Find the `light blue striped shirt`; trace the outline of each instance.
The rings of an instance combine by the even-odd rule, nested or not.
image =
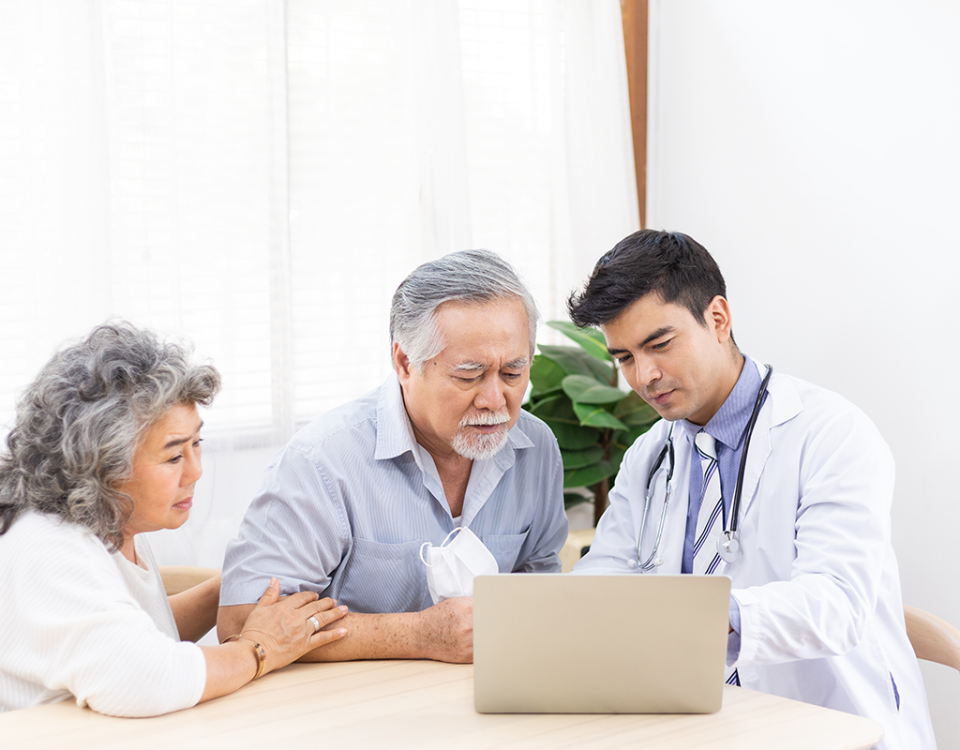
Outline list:
[[[693,457],[690,467],[689,498],[682,568],[683,573],[692,573],[695,536],[700,507],[703,476],[701,464],[693,447],[696,435],[702,429],[715,439],[723,503],[723,518],[728,519],[736,484],[746,431],[762,382],[761,377],[753,360],[745,356],[741,373],[733,389],[714,416],[702,427],[682,419],[677,422],[690,444]],[[722,527],[725,522],[718,520]]]
[[[422,610],[432,604],[419,548],[425,540],[439,546],[455,526],[437,470],[428,453],[417,446],[395,374],[384,385],[361,398],[329,412],[298,432],[267,466],[262,486],[243,519],[238,537],[227,546],[220,605],[256,603],[273,574],[279,579],[283,595],[305,590],[332,597],[356,612],[401,612]],[[474,532],[497,559],[500,572],[558,572],[561,567],[558,553],[567,536],[567,520],[563,509],[561,456],[554,436],[544,423],[523,410],[503,449],[491,458],[474,462],[466,491],[460,524]]]

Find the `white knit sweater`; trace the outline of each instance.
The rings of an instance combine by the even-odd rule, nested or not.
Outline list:
[[[78,706],[88,705],[98,712],[119,716],[149,716],[194,706],[202,695],[206,678],[205,658],[199,646],[181,642],[152,552],[141,534],[135,538],[139,567],[117,552],[112,554],[88,529],[49,516],[30,512],[20,516],[0,542],[0,712],[63,700],[75,695]]]

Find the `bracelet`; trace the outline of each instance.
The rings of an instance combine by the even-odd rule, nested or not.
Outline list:
[[[258,660],[258,665],[256,673],[253,680],[255,680],[262,676],[265,670],[267,656],[265,651],[259,642],[253,642],[255,653]]]
[[[260,642],[251,641],[258,663],[257,670],[253,680],[257,679],[263,675],[266,665],[266,653]],[[240,639],[242,634],[237,633],[222,640],[221,645]]]

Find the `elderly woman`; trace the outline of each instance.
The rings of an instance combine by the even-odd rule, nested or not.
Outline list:
[[[180,640],[200,638],[215,622],[220,577],[168,599],[143,532],[179,527],[189,517],[195,485],[201,474],[199,405],[208,406],[219,389],[220,378],[214,367],[189,364],[185,350],[126,324],[99,326],[87,339],[56,354],[21,398],[5,454],[0,457],[0,572],[0,710],[16,709],[75,697],[78,704],[117,716],[147,716],[178,710],[233,691],[265,673],[288,664],[306,652],[345,635],[343,628],[320,631],[346,613],[334,602],[305,591],[280,600],[277,580],[273,579],[236,640],[207,648]]]

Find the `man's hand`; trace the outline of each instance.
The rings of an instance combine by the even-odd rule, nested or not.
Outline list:
[[[473,620],[472,597],[457,597],[444,600],[433,606],[419,613],[416,635],[419,649],[425,658],[452,663],[471,663],[473,659]]]

